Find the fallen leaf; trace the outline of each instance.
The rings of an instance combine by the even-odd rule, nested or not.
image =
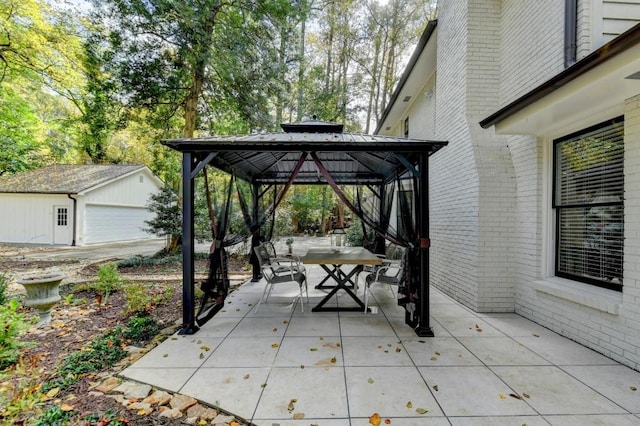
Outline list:
[[[64,412],[67,412],[75,410],[73,406],[69,404],[64,403],[60,406],[60,410]]]
[[[637,391],[637,387],[635,386],[630,386],[630,390],[635,391]]]
[[[200,359],[204,359],[204,354],[202,353],[200,353],[199,357]]]
[[[206,346],[201,346],[201,349],[205,351],[210,351],[210,347]]]
[[[371,378],[369,378],[368,381],[369,384],[373,384],[374,382],[375,381]]]
[[[513,393],[510,393],[509,396],[516,399],[520,400],[522,398],[518,395]]]
[[[381,419],[379,414],[378,413],[374,413],[373,415],[369,417],[369,423],[374,426],[379,426],[381,422]]]
[[[436,358],[435,356],[431,358],[431,361],[436,361],[437,360],[437,356]]]
[[[288,320],[284,320],[283,323],[283,324],[287,324],[290,322]]]
[[[48,391],[46,395],[47,397],[52,398],[56,396],[59,392],[60,390],[59,386]]]
[[[164,354],[162,355],[164,358],[168,357],[168,354]]]
[[[411,401],[410,401],[406,403],[406,407],[408,408],[412,408],[413,406]]]
[[[196,344],[197,343],[198,344],[202,344],[202,340],[197,340]]]
[[[533,334],[533,336],[538,338],[541,337],[537,334]]]
[[[299,420],[304,419],[305,415],[304,413],[296,413],[293,415],[293,419],[295,420]]]
[[[324,340],[324,337],[322,336],[319,337],[320,340]]]
[[[236,421],[234,420],[230,422],[229,425],[230,426],[239,426],[239,423]]]
[[[279,330],[277,328],[272,328],[274,329],[271,331],[276,332]]]
[[[246,380],[250,378],[250,374],[246,374],[243,378],[245,380]]]
[[[428,413],[428,410],[427,410],[423,408],[416,408],[416,413],[420,414],[424,414]]]
[[[293,398],[289,403],[287,409],[290,413],[291,412],[295,409],[294,403],[296,402]]]
[[[385,419],[384,423],[385,421],[385,424],[389,425],[387,424],[391,424],[391,419],[387,419],[389,418]]]
[[[398,347],[394,350],[398,353],[401,352],[401,348]]]
[[[438,390],[438,385],[434,385],[433,387],[434,391],[438,392],[439,388]]]
[[[262,383],[261,386],[261,388],[263,388],[267,386],[267,383]]]
[[[330,361],[332,364],[335,364],[337,361],[336,357],[332,357]]]
[[[274,343],[270,346],[273,348],[278,348],[279,346],[279,344],[278,343]]]
[[[440,356],[441,354],[437,351],[436,350],[435,355]]]
[[[530,395],[527,393],[523,393],[522,396],[526,398],[530,398]]]
[[[300,368],[303,369],[306,367],[304,365],[300,365]]]
[[[316,348],[312,348],[311,347],[310,351],[314,352],[319,350]]]
[[[499,398],[504,400],[505,398],[506,400],[506,395],[500,393],[499,395],[498,393],[498,396]]]

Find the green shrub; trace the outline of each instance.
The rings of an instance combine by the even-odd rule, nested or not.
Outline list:
[[[7,276],[3,273],[0,273],[0,305],[3,305],[7,303],[8,299],[8,293],[7,295],[8,290],[9,280]]]
[[[16,340],[31,324],[25,321],[24,314],[18,312],[18,302],[14,299],[4,304],[0,305],[0,370],[3,370],[17,361],[22,349],[25,345]]]
[[[124,343],[122,339],[123,330],[118,327],[110,331],[101,335],[81,350],[73,353],[63,360],[58,368],[57,372],[65,384],[69,385],[82,375],[91,372],[100,371],[111,367],[119,361],[127,356],[127,352],[123,348]]]
[[[47,426],[60,425],[60,426],[68,424],[74,414],[74,411],[68,411],[66,412],[61,410],[60,406],[56,405],[50,407],[34,422],[34,426]]]
[[[141,316],[137,316],[130,319],[129,323],[127,325],[127,329],[124,334],[124,337],[134,342],[145,342],[155,337],[159,330],[158,325],[156,320],[150,317]]]
[[[125,297],[126,309],[125,308],[126,314],[144,314],[148,313],[157,305],[170,300],[173,294],[174,289],[171,285],[166,285],[163,292],[159,293],[150,286],[144,285],[143,283],[133,282],[123,287]]]
[[[123,281],[118,271],[115,263],[109,263],[99,267],[98,273],[98,280],[96,284],[96,289],[103,294],[103,303],[106,304],[109,296],[112,292],[118,290],[122,285]]]

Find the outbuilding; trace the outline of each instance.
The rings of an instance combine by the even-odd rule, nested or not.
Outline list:
[[[163,182],[152,173],[150,169],[142,165],[54,165],[0,178],[0,243],[17,243],[71,245],[81,245],[152,238],[151,234],[144,231],[146,221],[153,216],[147,206],[150,196],[161,189]]]

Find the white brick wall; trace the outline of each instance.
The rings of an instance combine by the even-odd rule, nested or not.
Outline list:
[[[551,140],[529,136],[502,136],[480,128],[479,121],[546,81],[564,69],[564,2],[553,0],[526,2],[519,0],[447,0],[439,3],[437,65],[435,87],[428,101],[421,92],[409,111],[411,136],[447,140],[450,145],[430,158],[431,283],[474,310],[482,312],[516,312],[636,369],[640,368],[640,222],[630,219],[640,217],[640,133],[640,96],[627,101],[625,123],[625,216],[625,254],[624,293],[620,293],[554,277],[553,264],[554,241],[551,202]],[[592,0],[580,0],[578,4],[578,60],[590,53],[593,16]]]

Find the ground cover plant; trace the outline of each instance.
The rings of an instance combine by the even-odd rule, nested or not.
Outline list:
[[[87,266],[77,265],[89,280],[82,283],[63,286],[61,290],[63,300],[53,309],[51,326],[44,328],[34,328],[32,322],[37,314],[0,286],[0,300],[7,299],[0,306],[0,323],[8,326],[0,327],[0,360],[5,360],[0,370],[0,424],[31,425],[106,425],[153,424],[178,425],[182,421],[139,416],[111,398],[91,396],[92,386],[100,382],[105,373],[114,374],[128,364],[129,354],[125,349],[131,344],[140,347],[151,342],[159,342],[177,329],[182,313],[181,296],[181,282],[176,279],[158,279],[156,267],[137,266],[133,271],[138,280],[134,281],[121,272],[116,261]],[[13,264],[3,259],[2,269],[14,274],[37,265],[22,260]],[[168,262],[163,266],[180,272],[181,263]],[[138,263],[144,264],[149,261],[141,258]]]

